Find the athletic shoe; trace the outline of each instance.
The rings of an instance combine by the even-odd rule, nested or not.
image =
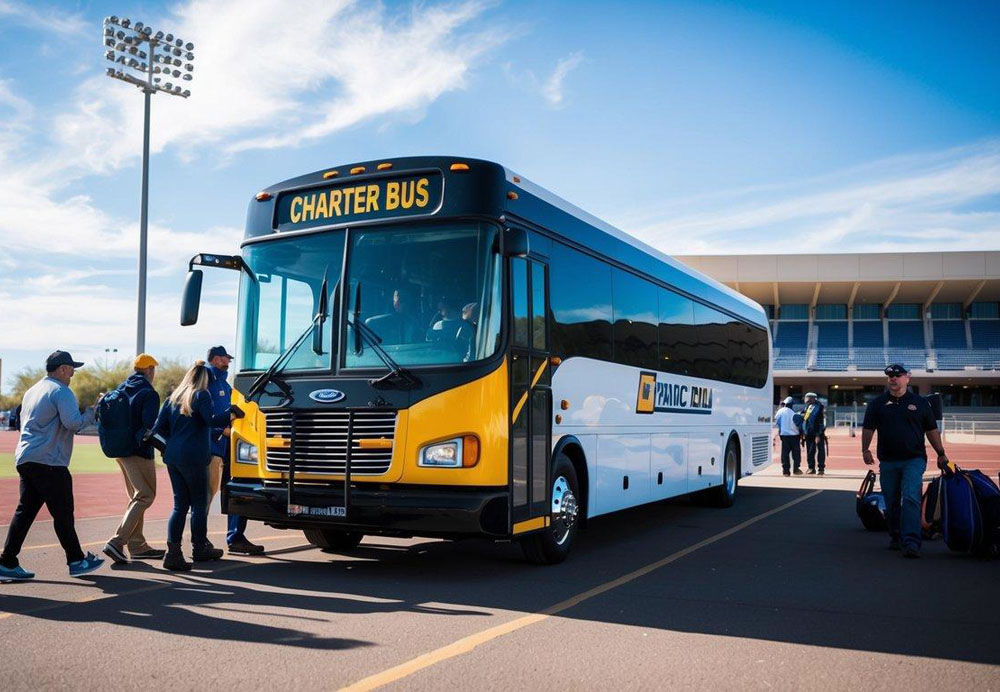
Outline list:
[[[25,581],[33,579],[35,577],[35,573],[26,570],[19,565],[13,568],[10,568],[0,565],[0,582],[19,581]]]
[[[809,475],[815,475],[816,473],[817,472],[813,469],[811,468],[807,470],[806,474]]]
[[[784,471],[783,470],[782,475],[787,477],[791,475],[792,474],[788,471]]]
[[[912,546],[907,546],[902,549],[902,554],[904,558],[909,558],[913,559],[920,558],[920,553],[918,549]]]
[[[85,556],[82,560],[76,561],[69,564],[69,575],[72,577],[79,577],[94,571],[100,568],[104,564],[105,560],[96,556],[92,552],[87,552]]]
[[[803,472],[800,470],[802,469],[794,469],[793,474],[796,475],[803,475]]]
[[[818,470],[817,475],[821,476],[825,475],[825,471],[823,469],[819,469],[821,470]]]
[[[141,551],[130,551],[130,557],[133,559],[140,559],[144,560],[149,559],[162,559],[165,555],[166,551],[165,550],[149,547]]]
[[[254,544],[245,538],[235,540],[227,546],[229,553],[234,554],[259,555],[264,554],[264,548],[262,545]]]
[[[110,558],[117,564],[129,564],[130,561],[122,548],[109,541],[105,545],[101,551]]]

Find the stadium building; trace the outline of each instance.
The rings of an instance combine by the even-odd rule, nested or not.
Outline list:
[[[835,407],[861,407],[884,389],[883,369],[888,363],[902,362],[913,371],[913,388],[922,394],[940,392],[949,411],[1000,411],[1000,252],[937,252],[927,253],[682,256],[678,259],[761,303],[770,315],[775,359],[775,403],[789,394],[799,400],[804,392],[813,390]]]

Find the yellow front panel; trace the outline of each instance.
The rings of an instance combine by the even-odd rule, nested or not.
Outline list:
[[[396,482],[420,484],[488,486],[506,486],[508,478],[508,393],[507,364],[505,360],[497,369],[480,379],[437,394],[398,412],[391,465],[385,474],[378,476],[353,476],[355,482]],[[245,400],[239,391],[233,390],[232,401],[246,413],[245,418],[234,421],[231,450],[231,475],[238,478],[284,479],[287,475],[266,470],[267,447],[265,417],[256,404]],[[428,444],[469,434],[476,435],[480,441],[480,460],[476,466],[469,468],[430,468],[417,466],[420,448]],[[258,446],[259,460],[256,465],[237,463],[235,456],[236,442],[241,439]],[[297,473],[296,478],[342,479],[342,476],[317,476]],[[270,444],[284,444],[273,440]]]

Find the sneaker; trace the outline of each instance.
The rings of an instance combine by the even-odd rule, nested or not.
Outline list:
[[[898,539],[891,539],[888,548],[889,550],[898,551],[902,549],[901,541]]]
[[[800,470],[802,469],[794,469],[793,474],[796,475],[803,475],[803,472]]]
[[[784,471],[783,470],[782,475],[787,477],[791,475],[792,474],[788,471]]]
[[[162,559],[165,555],[166,551],[161,549],[157,549],[150,547],[148,547],[140,551],[130,551],[130,557],[133,559],[138,559],[145,560],[150,559],[157,560]]]
[[[811,468],[807,470],[806,474],[809,475],[815,475],[816,473],[817,472],[813,469]]]
[[[820,469],[817,471],[817,475],[821,476],[825,475],[825,473],[824,469]]]
[[[100,568],[104,564],[105,560],[96,556],[92,552],[87,552],[85,556],[82,560],[76,561],[69,564],[69,575],[72,577],[79,577],[94,571]]]
[[[227,546],[229,553],[252,555],[260,555],[264,553],[264,548],[262,545],[254,544],[245,538],[235,540]]]
[[[110,558],[115,564],[129,564],[130,561],[122,548],[109,541],[105,545],[101,551]]]
[[[35,573],[26,570],[19,565],[12,568],[5,567],[0,564],[0,582],[19,581],[25,581],[33,579],[35,577]]]
[[[919,549],[912,546],[907,546],[902,549],[902,554],[904,558],[909,558],[913,559],[920,558],[920,554]]]

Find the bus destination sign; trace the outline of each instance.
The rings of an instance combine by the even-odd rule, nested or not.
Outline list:
[[[366,181],[339,181],[332,185],[326,185],[286,192],[278,195],[274,227],[279,231],[299,230],[344,223],[431,214],[441,206],[443,191],[443,176],[436,171],[419,175],[378,179]]]

